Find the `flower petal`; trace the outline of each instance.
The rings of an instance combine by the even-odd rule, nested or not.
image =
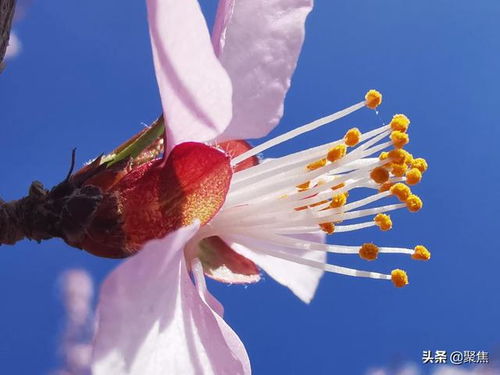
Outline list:
[[[290,78],[294,71],[304,38],[304,25],[306,17],[312,8],[312,0],[220,0],[212,38],[216,53],[231,78],[233,86],[233,117],[229,126],[218,140],[257,138],[264,136],[277,124],[283,113],[283,101],[290,85]]]
[[[231,118],[231,81],[214,54],[205,20],[197,0],[148,0],[148,17],[155,69],[165,118],[168,143],[167,152],[177,144],[187,140],[204,142],[213,139],[225,129]]]
[[[260,272],[254,263],[245,257],[232,250],[219,236],[211,236],[200,241],[198,245],[199,249],[198,254],[204,269],[206,275],[218,281],[228,283],[252,283],[260,281]]]
[[[223,142],[217,144],[217,146],[226,152],[229,156],[232,159],[253,148],[249,143],[243,140],[231,140]],[[246,169],[259,164],[259,158],[256,156],[252,156],[239,163],[233,167],[233,172],[235,173]]]
[[[222,304],[209,292],[207,287],[202,263],[198,258],[194,258],[191,264],[191,272],[193,276],[194,281],[200,296],[206,304],[210,306],[213,311],[217,313],[222,318],[224,314],[224,309]]]
[[[223,308],[219,301],[208,291],[204,275],[203,267],[200,261],[196,257],[192,264],[192,272],[199,294],[203,299],[219,316],[216,316],[218,324],[221,326],[221,331],[228,345],[241,361],[243,373],[241,374],[251,374],[251,367],[247,352],[243,344],[239,338],[227,325],[222,318],[223,314]],[[240,374],[240,372],[235,372],[235,374]],[[224,371],[222,374],[226,374]]]
[[[310,303],[315,293],[324,271],[288,261],[265,254],[265,248],[270,248],[274,251],[283,252],[291,251],[278,246],[249,239],[244,245],[231,241],[231,237],[225,237],[223,238],[233,250],[254,262],[279,283],[287,287],[300,299],[306,303]],[[295,250],[294,255],[324,263],[326,260],[326,253],[317,251],[303,251]],[[322,232],[298,235],[294,237],[317,242],[324,242],[325,236]]]
[[[98,309],[98,321],[92,367],[94,375],[153,375],[176,374],[250,374],[250,366],[243,346],[236,335],[217,313],[213,311],[196,289],[187,272],[183,251],[184,246],[197,230],[197,224],[172,233],[163,239],[149,242],[141,252],[117,268],[103,284]]]

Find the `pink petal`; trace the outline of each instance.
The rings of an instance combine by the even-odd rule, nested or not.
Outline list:
[[[168,151],[174,146],[184,141],[197,141],[204,142],[212,139],[221,133],[229,123],[232,114],[231,94],[231,83],[225,71],[214,54],[204,17],[196,0],[147,0],[148,16],[155,69],[167,127]]]
[[[234,251],[218,236],[211,236],[200,241],[198,245],[200,250],[199,257],[204,270],[205,275],[215,280],[226,283],[254,283],[260,281],[260,272],[256,265],[250,260]]]
[[[217,313],[222,318],[224,314],[224,309],[222,304],[209,292],[207,287],[203,268],[202,264],[198,258],[195,258],[192,262],[191,266],[191,270],[195,283],[197,289],[200,296],[206,304],[210,306],[213,311]]]
[[[304,25],[306,17],[312,8],[312,0],[220,0],[212,39],[216,53],[231,78],[233,86],[233,117],[229,126],[218,140],[257,138],[264,136],[277,124],[283,113],[283,102],[290,85],[290,80],[295,68],[304,38]]]
[[[250,367],[246,351],[237,336],[223,320],[205,301],[205,294],[200,295],[190,278],[185,263],[183,250],[186,243],[197,230],[197,225],[179,229],[162,239],[149,242],[142,251],[118,267],[107,279],[102,287],[98,311],[98,318],[92,367],[94,375],[153,375],[176,374],[250,374]]]
[[[267,247],[271,250],[281,252],[288,252],[293,251],[293,254],[304,258],[317,261],[322,263],[326,262],[326,253],[317,251],[304,251],[286,249],[281,247],[254,241],[253,243],[247,241],[244,246],[231,240],[228,236],[223,238],[234,251],[246,257],[254,262],[279,283],[287,287],[299,298],[305,303],[309,303],[313,298],[324,271],[288,261],[264,254]],[[313,234],[294,235],[294,237],[310,241],[320,242],[324,242],[326,236],[321,232]]]
[[[250,364],[246,350],[243,344],[236,334],[229,328],[222,318],[223,314],[223,305],[209,292],[207,288],[202,263],[197,259],[195,259],[192,264],[192,271],[199,294],[203,299],[218,315],[216,317],[222,333],[226,341],[228,346],[241,360],[243,372],[235,372],[235,374],[251,374],[251,369]],[[221,372],[221,374],[226,374],[225,372]]]

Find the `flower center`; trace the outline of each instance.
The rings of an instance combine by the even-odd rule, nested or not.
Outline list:
[[[214,219],[199,232],[202,237],[221,236],[227,241],[238,244],[274,257],[335,273],[353,276],[390,280],[398,287],[406,285],[408,281],[405,271],[397,269],[388,274],[360,270],[323,263],[301,257],[299,250],[315,251],[344,254],[358,254],[363,259],[373,261],[382,253],[399,253],[411,255],[413,259],[428,260],[431,254],[421,244],[413,249],[406,248],[382,247],[369,243],[352,246],[328,244],[301,239],[301,236],[322,232],[329,234],[358,230],[374,226],[386,231],[392,229],[392,222],[387,212],[406,207],[411,212],[419,211],[423,204],[419,197],[413,194],[408,186],[419,183],[427,167],[425,159],[416,159],[402,148],[410,141],[407,132],[410,121],[406,116],[397,113],[388,125],[384,125],[363,134],[356,128],[349,129],[342,139],[268,161],[235,173],[225,203]],[[274,138],[240,155],[231,161],[234,166],[274,146],[344,117],[364,107],[375,109],[381,103],[382,97],[376,90],[370,90],[363,101]],[[349,201],[350,193],[356,189],[362,193],[359,199]],[[396,199],[397,203],[377,204],[383,199]]]

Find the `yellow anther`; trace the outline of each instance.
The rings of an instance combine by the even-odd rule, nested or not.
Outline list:
[[[319,226],[325,233],[329,234],[333,234],[335,229],[335,227],[334,223],[328,222],[326,223],[320,223]]]
[[[376,167],[371,171],[370,176],[374,182],[381,184],[389,180],[389,173],[385,168],[381,167]]]
[[[372,109],[376,109],[382,102],[382,94],[376,90],[372,89],[373,90],[369,90],[365,96],[365,104],[368,108]]]
[[[412,194],[407,198],[406,203],[406,205],[409,211],[412,212],[416,212],[420,210],[422,208],[423,204],[422,200],[416,195]]]
[[[296,184],[296,188],[300,190],[301,191],[307,190],[308,189],[310,185],[310,181],[307,181],[301,184],[297,185]]]
[[[308,206],[312,208],[315,207],[328,203],[328,200],[325,200],[321,201],[314,203]]]
[[[388,157],[391,159],[392,163],[399,164],[405,164],[407,161],[408,155],[409,155],[405,150],[401,149],[394,149],[388,152]]]
[[[409,283],[408,278],[406,272],[400,269],[396,269],[391,272],[391,279],[394,285],[399,288],[405,286]]]
[[[392,130],[396,131],[405,132],[406,132],[410,123],[410,120],[403,114],[397,114],[393,116],[393,117],[390,124]]]
[[[380,161],[381,160],[384,160],[388,158],[389,156],[389,152],[384,152],[386,151],[382,152],[381,152],[379,156]]]
[[[425,159],[421,158],[416,158],[418,159],[414,159],[412,165],[415,169],[416,168],[422,172],[422,173],[426,171],[428,167],[428,165]]]
[[[323,158],[310,163],[310,164],[307,165],[307,169],[311,170],[315,170],[322,167],[326,165],[326,161],[328,161],[324,158]]]
[[[412,259],[419,260],[427,261],[428,260],[431,258],[431,254],[426,247],[422,246],[423,245],[419,245],[414,248],[414,252],[412,255]]]
[[[347,146],[352,147],[359,143],[361,137],[361,133],[358,128],[350,128],[352,129],[348,130],[344,137],[344,141]]]
[[[334,190],[339,189],[345,187],[345,183],[341,183],[341,184],[333,186],[331,189]]]
[[[393,185],[393,183],[389,182],[387,182],[383,184],[379,187],[379,192],[384,192],[389,190]]]
[[[420,182],[422,178],[422,172],[418,169],[414,167],[415,168],[410,169],[406,174],[406,182],[410,185],[414,185]]]
[[[393,131],[390,136],[390,138],[395,148],[399,148],[399,149],[405,146],[409,141],[409,137],[407,133],[404,133],[400,131]]]
[[[334,195],[330,204],[330,208],[338,208],[345,205],[347,201],[347,198],[348,194],[346,193],[341,193],[343,194]]]
[[[327,159],[331,162],[334,162],[340,159],[346,155],[347,148],[345,144],[340,144],[330,149],[327,155]]]
[[[390,190],[393,195],[397,196],[400,201],[402,202],[406,202],[407,200],[411,195],[411,191],[409,187],[402,183],[396,183],[390,187]]]
[[[392,163],[391,167],[391,171],[394,176],[399,177],[403,177],[406,173],[408,169],[408,166],[405,164],[398,164]]]
[[[400,149],[405,153],[405,161],[408,166],[411,167],[411,166],[414,161],[413,155],[405,150],[404,149]]]
[[[371,243],[364,243],[361,247],[359,251],[359,256],[363,259],[368,261],[372,261],[376,259],[377,259],[379,250],[378,251],[378,247],[375,244]]]
[[[392,227],[392,220],[391,220],[389,215],[385,214],[377,214],[374,219],[375,222],[378,227],[383,231],[387,231],[391,229]]]

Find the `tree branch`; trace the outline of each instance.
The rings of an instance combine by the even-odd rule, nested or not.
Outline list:
[[[3,60],[5,56],[6,50],[9,43],[10,33],[13,18],[15,9],[15,0],[0,0],[0,73],[3,68]]]

